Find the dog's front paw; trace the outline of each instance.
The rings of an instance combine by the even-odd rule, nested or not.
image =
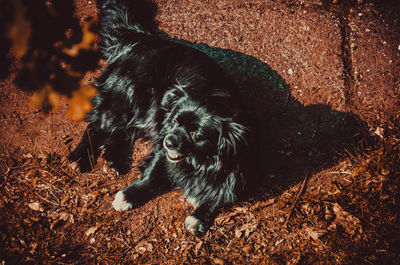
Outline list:
[[[202,233],[206,232],[207,229],[206,228],[204,224],[197,218],[191,215],[187,217],[185,221],[185,228],[190,232],[193,234],[195,234],[199,232]]]
[[[113,208],[118,211],[122,211],[131,209],[133,205],[133,204],[129,202],[125,199],[125,193],[124,195],[123,191],[120,191],[118,192],[117,192],[114,200],[112,203]]]

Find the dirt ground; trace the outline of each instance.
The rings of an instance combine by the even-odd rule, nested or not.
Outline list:
[[[193,208],[182,198],[179,190],[158,197],[140,208],[121,213],[113,210],[111,203],[116,192],[140,177],[138,166],[150,150],[152,143],[140,140],[136,143],[131,172],[124,176],[116,175],[101,158],[92,173],[78,174],[70,169],[66,157],[78,142],[85,129],[85,123],[69,121],[66,115],[68,100],[63,98],[60,111],[46,115],[29,107],[31,93],[21,91],[14,85],[15,71],[5,80],[0,80],[0,264],[400,264],[400,162],[400,110],[400,17],[400,5],[395,1],[269,1],[241,1],[237,0],[203,1],[157,0],[159,28],[170,37],[203,51],[220,63],[239,85],[248,110],[256,122],[254,129],[263,165],[259,170],[260,187],[231,208],[223,209],[208,232],[200,238],[186,232],[183,223]],[[76,15],[82,19],[96,13],[95,1],[75,0]],[[86,74],[84,83],[96,76],[98,72]]]

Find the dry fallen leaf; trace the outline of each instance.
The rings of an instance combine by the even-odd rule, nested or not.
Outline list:
[[[253,210],[258,210],[271,205],[275,203],[275,199],[274,198],[270,198],[272,199],[269,199],[265,201],[257,202],[253,205],[252,210],[255,211]]]
[[[61,220],[59,219],[57,219],[53,221],[50,225],[50,230],[52,230],[58,226],[61,222]]]
[[[239,238],[243,236],[243,235],[248,236],[254,231],[255,231],[258,225],[257,223],[246,223],[240,227],[235,229],[235,237]]]
[[[142,254],[146,252],[152,252],[154,247],[153,246],[151,243],[146,242],[142,242],[138,244],[135,249],[136,249],[137,252]]]
[[[63,213],[62,211],[59,215],[60,220],[61,220],[72,223],[73,225],[74,223],[74,219],[73,215],[65,211]]]
[[[69,195],[67,195],[61,200],[61,204],[64,204],[68,202],[71,198]]]
[[[33,158],[33,155],[30,153],[26,153],[28,154],[23,154],[22,157],[27,159],[32,158]]]
[[[249,254],[253,249],[253,246],[250,244],[245,245],[242,249],[243,251]]]
[[[336,217],[332,225],[340,224],[345,230],[347,234],[353,235],[357,233],[357,234],[361,234],[363,230],[362,229],[361,221],[356,217],[350,213],[346,211],[337,203],[336,202],[333,206],[333,211],[336,216]]]
[[[38,202],[32,202],[34,203],[30,203],[28,204],[29,208],[31,208],[33,210],[43,212],[44,210],[40,203]]]
[[[46,160],[48,157],[48,155],[43,153],[41,153],[37,156],[39,159]]]
[[[239,207],[235,207],[234,210],[237,212],[246,213],[248,210],[248,208],[246,207],[237,206]]]
[[[105,195],[110,192],[109,191],[107,188],[102,188],[101,190],[97,190],[94,194],[96,197]]]
[[[225,263],[225,261],[223,259],[219,258],[214,258],[213,260],[214,264],[219,265],[224,265]]]
[[[99,227],[97,226],[93,226],[89,228],[85,233],[85,234],[87,237],[95,233]]]
[[[232,224],[235,223],[234,217],[235,217],[241,214],[236,212],[232,212],[228,214],[222,214],[218,216],[215,220],[215,224],[220,225]]]
[[[319,238],[325,234],[326,234],[327,230],[314,228],[315,227],[305,227],[305,230],[310,237],[314,240],[318,240]]]

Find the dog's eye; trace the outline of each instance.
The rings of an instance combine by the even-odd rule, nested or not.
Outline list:
[[[190,134],[193,140],[198,140],[200,138],[198,134],[197,133],[192,131],[191,133],[190,131]]]

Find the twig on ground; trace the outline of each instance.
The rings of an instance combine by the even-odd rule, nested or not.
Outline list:
[[[59,204],[56,204],[58,203],[51,200],[49,200],[43,197],[37,193],[35,191],[35,194],[43,200],[47,202],[56,206],[59,206]]]
[[[350,175],[353,173],[349,171],[333,171],[331,172],[327,172],[327,174],[345,174]]]
[[[296,196],[295,200],[292,205],[290,210],[283,225],[284,228],[287,228],[288,223],[291,216],[298,201],[300,197],[303,192],[306,185],[306,183],[308,179],[310,172],[306,172],[308,173],[306,174],[301,187],[299,191]]]

